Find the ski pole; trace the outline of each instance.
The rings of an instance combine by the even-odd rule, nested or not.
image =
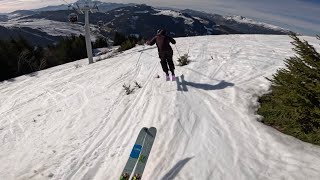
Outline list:
[[[144,44],[142,51],[140,53],[139,58],[138,58],[136,63],[135,66],[136,67],[137,67],[140,61],[141,57],[142,54],[145,48],[145,46]],[[130,83],[129,81],[129,85],[131,85],[133,81],[132,79]],[[137,73],[138,73],[137,69],[136,72]]]
[[[175,46],[179,56],[180,58],[181,56],[178,49],[176,45],[174,43],[174,47]]]
[[[142,54],[145,48],[145,46],[144,44],[142,51],[141,51],[138,59],[136,65],[137,66],[140,60]]]

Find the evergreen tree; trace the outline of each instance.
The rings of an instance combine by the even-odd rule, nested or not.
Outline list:
[[[81,59],[87,57],[86,51],[85,38],[85,37],[81,35],[78,37],[73,35],[73,36],[65,38],[59,42],[56,46],[48,46],[47,54],[48,63],[49,67],[54,66]]]
[[[0,41],[0,81],[8,79],[31,72],[30,69],[34,61],[32,54],[33,48],[27,41],[27,40],[20,36],[16,39],[11,38],[9,41]],[[19,62],[22,58],[23,57],[23,62],[29,62],[27,63],[19,64]]]
[[[271,81],[271,93],[267,94],[260,98],[261,107],[259,108],[258,113],[264,117],[262,121],[266,124],[271,125],[283,132],[294,136],[305,141],[320,144],[320,55],[313,46],[304,40],[300,40],[296,35],[291,35],[295,42],[291,42],[294,46],[293,50],[297,53],[295,56],[285,60],[285,68],[280,69],[274,74],[272,79],[267,79]]]
[[[51,45],[44,49],[40,47],[34,47],[30,44],[23,37],[19,37],[16,39],[11,39],[7,41],[0,41],[0,81],[5,80],[47,68],[62,64],[87,57],[86,50],[85,37],[81,35],[79,37],[75,36],[68,37],[63,39],[56,44],[58,45]]]
[[[128,39],[126,41],[122,43],[119,49],[119,51],[124,51],[132,48],[135,47],[136,43],[135,41],[131,39],[132,40]]]
[[[108,47],[108,45],[107,38],[103,37],[99,36],[101,37],[98,37],[93,45],[93,48],[97,48]]]
[[[120,45],[127,40],[126,36],[118,32],[115,32],[114,41],[113,45],[116,46]]]

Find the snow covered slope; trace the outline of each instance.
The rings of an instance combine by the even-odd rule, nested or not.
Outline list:
[[[283,60],[293,55],[290,43],[291,39],[286,36],[250,35],[231,35],[227,36],[210,36],[181,38],[177,38],[177,47],[181,55],[188,52],[192,61],[188,66],[176,67],[178,82],[165,82],[155,47],[137,47],[111,58],[87,66],[87,60],[82,60],[56,67],[30,75],[0,83],[0,179],[13,180],[31,179],[40,180],[46,179],[101,180],[118,179],[128,157],[138,132],[143,127],[157,127],[158,133],[143,176],[143,180],[192,179],[231,179],[255,180],[260,179],[320,179],[320,147],[314,146],[282,134],[277,131],[258,122],[254,110],[257,105],[257,97],[268,90],[269,82],[263,77],[270,77],[278,68],[283,67]],[[143,87],[127,97],[121,88],[123,84],[133,83],[138,81]],[[313,37],[303,37],[319,48],[318,42]],[[174,47],[174,60],[178,58],[178,53]],[[159,79],[153,78],[158,74],[162,77]]]

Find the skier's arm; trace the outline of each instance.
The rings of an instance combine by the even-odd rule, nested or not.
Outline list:
[[[173,44],[176,44],[176,42],[173,38],[168,36],[169,37],[169,41]]]
[[[154,37],[149,41],[147,41],[147,44],[152,46],[153,45],[156,43],[156,36]]]

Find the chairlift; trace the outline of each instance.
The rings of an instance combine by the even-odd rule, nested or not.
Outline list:
[[[78,15],[74,13],[71,13],[71,15],[70,13],[68,17],[70,22],[73,23],[77,22],[78,20]]]
[[[80,14],[84,14],[85,22],[85,33],[86,45],[87,53],[89,61],[89,64],[93,63],[92,50],[90,36],[89,16],[89,12],[94,13],[98,11],[98,5],[97,7],[98,2],[90,0],[79,0],[73,4],[69,4],[67,1],[68,0],[62,0],[65,1],[68,5],[68,9],[71,10],[71,9],[76,11]],[[78,21],[78,15],[75,13],[71,13],[70,15],[69,13],[68,20],[72,23],[74,23]],[[103,21],[102,24],[103,26]]]
[[[97,22],[98,27],[102,27],[104,24],[105,23],[101,20]]]

